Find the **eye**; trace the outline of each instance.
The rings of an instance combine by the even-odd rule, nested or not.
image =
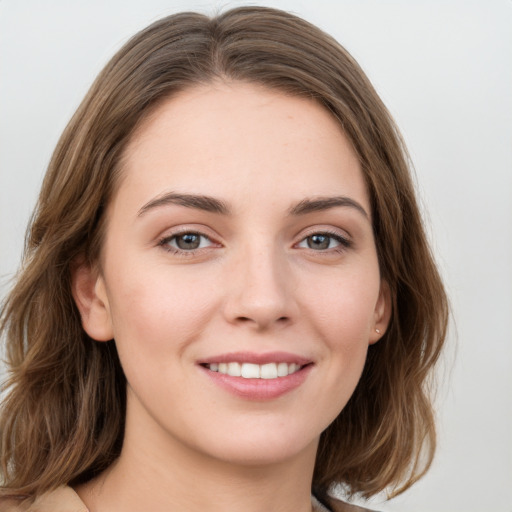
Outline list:
[[[168,250],[178,252],[190,252],[210,246],[213,244],[209,237],[203,234],[195,232],[185,232],[177,234],[165,238],[160,241],[159,244]]]
[[[321,233],[314,233],[301,240],[297,246],[298,247],[311,249],[317,251],[325,251],[330,249],[343,248],[350,248],[351,242],[338,234],[328,233],[323,232]]]

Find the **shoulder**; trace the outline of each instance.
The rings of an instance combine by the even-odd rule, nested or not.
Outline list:
[[[30,499],[0,499],[0,510],[3,512],[88,512],[88,510],[77,494],[70,487],[64,486],[43,494],[34,500]]]

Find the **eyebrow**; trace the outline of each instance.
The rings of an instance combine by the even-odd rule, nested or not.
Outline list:
[[[229,215],[231,211],[230,207],[223,201],[210,196],[169,192],[156,197],[145,204],[138,212],[137,216],[141,216],[153,209],[173,204],[186,207],[224,215]],[[355,209],[361,213],[365,218],[369,219],[369,215],[360,203],[346,196],[336,196],[334,197],[306,198],[302,200],[294,206],[288,210],[289,215],[296,216],[304,215],[337,207],[350,207]]]
[[[225,215],[230,214],[230,210],[226,203],[218,199],[208,196],[203,195],[185,194],[172,192],[168,192],[156,197],[145,204],[139,211],[137,216],[141,216],[153,209],[173,204],[177,205]]]
[[[314,212],[326,210],[337,207],[348,207],[353,208],[362,214],[366,219],[370,218],[368,213],[360,203],[351,198],[344,196],[336,196],[334,197],[325,197],[306,199],[303,200],[289,210],[289,215],[305,215]]]

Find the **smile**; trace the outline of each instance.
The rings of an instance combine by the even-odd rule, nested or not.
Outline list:
[[[210,382],[233,395],[244,400],[264,401],[276,399],[293,391],[301,386],[307,379],[315,365],[315,361],[308,357],[286,352],[269,352],[265,353],[243,352],[231,352],[197,361],[199,367]]]
[[[244,363],[234,362],[225,362],[221,363],[211,363],[204,366],[211,371],[234,377],[241,377],[247,379],[275,379],[289,376],[295,373],[301,369],[301,365],[294,363],[278,362],[272,362],[264,364],[257,364],[245,362]]]

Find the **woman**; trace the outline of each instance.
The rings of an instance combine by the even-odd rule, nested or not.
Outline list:
[[[274,9],[249,7],[234,9],[211,19],[198,14],[179,14],[158,21],[131,39],[103,70],[63,134],[48,169],[28,237],[26,260],[1,313],[10,373],[1,419],[4,510],[73,511],[189,510],[356,510],[327,494],[340,483],[348,495],[371,496],[387,488],[399,494],[426,472],[434,454],[435,432],[427,383],[446,336],[447,299],[425,238],[402,143],[386,109],[358,65],[335,41],[303,20]]]

